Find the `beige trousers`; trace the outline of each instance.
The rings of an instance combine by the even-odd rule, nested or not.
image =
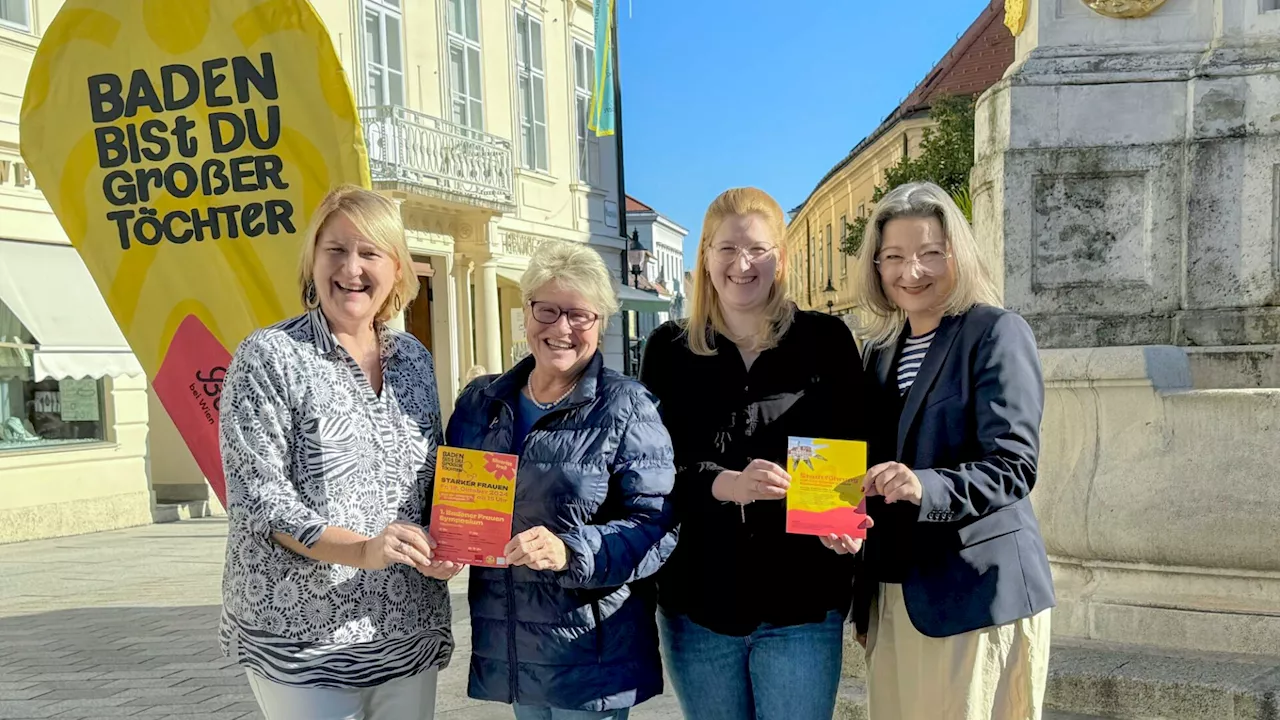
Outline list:
[[[870,720],[1041,720],[1047,677],[1050,640],[1050,610],[1046,610],[1028,619],[945,638],[931,638],[920,633],[909,619],[900,584],[881,584],[877,600],[872,608],[867,647],[869,709]]]

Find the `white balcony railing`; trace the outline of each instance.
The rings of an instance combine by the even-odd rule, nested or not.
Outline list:
[[[391,184],[447,199],[507,212],[514,208],[513,175],[513,152],[509,141],[400,106],[372,106],[359,109],[374,184]]]

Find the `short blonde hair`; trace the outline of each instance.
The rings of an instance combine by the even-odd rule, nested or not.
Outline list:
[[[308,297],[308,287],[314,285],[315,256],[318,239],[328,221],[335,212],[342,212],[368,241],[392,257],[397,264],[398,277],[388,297],[374,319],[377,323],[385,323],[412,301],[419,291],[419,284],[405,236],[403,221],[398,207],[389,199],[373,191],[352,185],[342,185],[331,190],[316,209],[304,236],[299,263],[299,288],[304,306],[311,310],[319,306],[318,299]]]
[[[855,328],[855,333],[872,347],[883,347],[895,342],[906,326],[907,316],[886,295],[875,259],[882,246],[884,228],[888,222],[901,218],[937,218],[943,229],[949,252],[954,262],[955,283],[948,297],[944,310],[944,315],[960,315],[978,304],[1001,306],[1000,297],[965,216],[951,197],[940,187],[933,183],[917,182],[898,186],[880,200],[867,223],[863,242],[855,263],[854,284],[854,303],[862,317]]]
[[[767,193],[754,187],[730,188],[712,201],[705,215],[693,273],[693,287],[686,335],[691,351],[699,355],[714,355],[717,351],[710,346],[713,333],[725,335],[729,333],[707,265],[707,259],[712,241],[721,224],[727,217],[755,214],[763,219],[772,237],[777,255],[776,272],[760,328],[755,338],[741,339],[753,342],[754,349],[760,351],[772,348],[789,329],[794,316],[794,308],[787,293],[788,259],[784,242],[785,220],[781,206]]]
[[[609,317],[619,312],[619,303],[611,276],[599,253],[582,243],[548,240],[539,244],[531,256],[528,268],[521,278],[520,286],[523,304],[527,307],[538,290],[553,281],[563,289],[576,292],[583,296],[591,307],[586,308],[600,315],[599,325],[601,333],[607,328]]]

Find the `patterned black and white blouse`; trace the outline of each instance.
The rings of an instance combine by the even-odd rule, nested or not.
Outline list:
[[[442,430],[433,363],[430,354],[414,337],[387,329],[380,330],[384,376],[382,395],[377,395],[356,362],[335,339],[322,313],[316,310],[251,334],[238,348],[227,374],[221,402],[221,450],[227,484],[229,531],[224,573],[220,637],[223,653],[270,680],[298,687],[366,687],[447,665],[453,649],[448,586],[401,564],[375,572],[312,561],[273,542],[272,533],[286,533],[310,548],[328,525],[374,537],[395,519],[423,524]]]

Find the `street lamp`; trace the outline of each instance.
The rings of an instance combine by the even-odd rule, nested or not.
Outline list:
[[[827,305],[829,314],[833,314],[834,301],[837,294],[836,290],[833,286],[830,278],[828,278],[828,282],[823,291],[823,295],[827,298],[826,305]]]

